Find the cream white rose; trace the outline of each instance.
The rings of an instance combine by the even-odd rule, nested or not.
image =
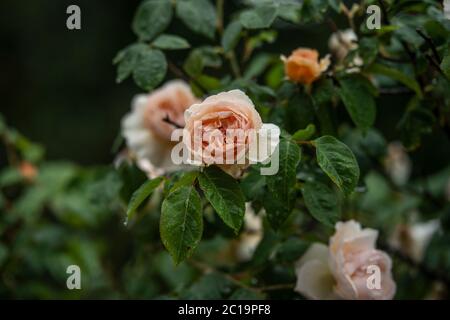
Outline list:
[[[330,36],[328,43],[329,48],[338,62],[343,62],[344,60],[350,52],[358,48],[358,37],[352,29],[348,29],[346,30],[341,30],[337,31]],[[345,71],[348,73],[352,73],[359,72],[360,68],[363,64],[363,60],[357,55],[350,64],[348,69]]]
[[[450,0],[444,0],[444,4],[443,2],[444,8],[444,14],[445,18],[450,19]]]
[[[393,142],[388,145],[387,151],[387,155],[384,162],[386,171],[394,183],[399,186],[404,185],[408,182],[411,173],[412,167],[411,161],[403,146],[400,142]]]
[[[350,51],[354,50],[358,48],[357,42],[358,38],[354,31],[351,28],[346,30],[340,30],[333,33],[330,37],[328,43],[329,48],[338,61],[343,61]]]
[[[428,246],[433,236],[440,228],[440,222],[437,218],[429,221],[411,224],[400,224],[395,229],[389,240],[390,245],[404,254],[410,257],[415,261],[418,262],[422,261]]]
[[[396,290],[396,286],[393,280],[391,271],[392,263],[390,258],[385,252],[375,249],[375,244],[378,234],[376,230],[370,229],[362,229],[359,223],[352,221],[336,223],[336,233],[330,238],[329,247],[317,244],[312,245],[296,265],[297,282],[296,291],[312,299],[378,299],[383,300],[392,299]],[[380,288],[370,288],[368,281],[372,273],[368,271],[374,266],[380,270]]]
[[[151,177],[157,176],[170,171],[180,169],[180,166],[175,165],[171,158],[171,151],[175,144],[171,139],[171,134],[176,128],[184,126],[184,111],[198,101],[187,84],[178,80],[166,83],[163,87],[154,91],[150,94],[141,94],[136,96],[132,103],[132,109],[131,113],[127,114],[122,121],[122,133],[126,140],[127,145],[131,153],[137,159],[137,165]]]
[[[244,228],[243,232],[240,236],[237,248],[236,253],[238,260],[242,262],[251,260],[256,249],[263,237],[263,222],[262,217],[265,213],[263,208],[260,213],[256,214],[253,209],[250,202],[246,202],[246,208],[244,218]]]

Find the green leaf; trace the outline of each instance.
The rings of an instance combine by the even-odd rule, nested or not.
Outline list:
[[[328,226],[333,227],[335,223],[339,220],[341,216],[340,211],[339,200],[334,190],[325,184],[320,182],[306,182],[302,188],[302,192],[305,204],[312,216],[320,222]]]
[[[215,32],[217,19],[216,15],[216,11],[214,7],[209,0],[184,0],[182,1],[177,1],[176,9],[176,13],[179,18],[193,31],[197,33],[205,36],[213,40]]]
[[[0,188],[1,188],[12,185],[17,184],[23,181],[23,177],[18,168],[14,167],[7,167],[0,171]]]
[[[296,237],[291,237],[279,245],[276,251],[276,257],[278,261],[288,263],[292,263],[296,261],[305,253],[308,248],[310,244],[307,242]]]
[[[138,35],[141,40],[146,41],[153,39],[157,35],[165,30],[170,23],[172,18],[172,5],[170,0],[147,0],[140,5],[137,10],[132,25],[133,31]]]
[[[376,108],[375,99],[365,83],[365,79],[361,79],[361,76],[353,75],[339,79],[340,88],[337,90],[351,118],[356,125],[364,131],[373,126],[376,116]]]
[[[255,78],[261,75],[275,59],[274,59],[273,55],[271,55],[266,53],[263,53],[256,55],[251,61],[246,69],[245,73],[244,74],[244,79],[251,80],[249,79]]]
[[[279,243],[280,239],[279,235],[269,228],[268,230],[265,230],[263,238],[258,245],[253,255],[251,262],[251,267],[258,267],[264,264],[269,260],[276,248]]]
[[[202,209],[201,198],[193,186],[181,186],[169,194],[162,204],[160,223],[160,233],[162,242],[171,255],[175,263],[178,264],[182,261],[191,256],[201,239],[203,231]]]
[[[225,29],[221,40],[221,44],[224,50],[224,52],[228,52],[234,49],[234,48],[237,44],[242,30],[242,27],[239,21],[235,21],[228,24],[228,25]]]
[[[275,152],[276,156],[278,151],[279,169],[276,175],[266,176],[266,181],[271,197],[264,202],[270,224],[275,229],[279,228],[286,219],[292,210],[295,199],[296,170],[301,158],[301,148],[295,143],[286,139],[281,139],[279,144]]]
[[[440,66],[442,70],[449,80],[450,78],[450,49],[449,52],[443,59]]]
[[[374,37],[365,37],[360,40],[357,52],[358,52],[360,56],[363,60],[365,65],[369,65],[373,63],[377,56],[379,51],[379,42],[378,38]],[[348,57],[353,59],[348,62],[352,62],[355,58],[355,56],[351,57],[350,56]]]
[[[200,187],[204,192],[207,199],[224,222],[237,233],[241,227],[245,211],[245,199],[241,189],[237,181],[216,166],[210,166],[203,171],[199,177],[199,183]]]
[[[166,59],[164,55],[160,50],[152,49],[147,49],[141,51],[137,62],[133,72],[133,77],[137,85],[143,89],[148,91],[153,89],[160,84],[165,77],[167,70],[167,63]]]
[[[374,64],[368,69],[371,73],[383,75],[393,79],[403,84],[407,87],[416,92],[416,93],[420,99],[423,95],[420,86],[416,80],[400,71],[389,66],[378,64]]]
[[[336,13],[340,13],[340,7],[341,1],[339,0],[328,0],[329,5]]]
[[[140,43],[136,43],[138,44],[133,44],[119,51],[113,61],[114,64],[118,64],[117,71],[116,82],[120,83],[131,75],[136,65],[139,58],[140,52],[147,49],[147,45]]]
[[[181,299],[202,300],[206,299],[213,300],[224,299],[225,296],[229,295],[230,291],[233,286],[233,282],[230,281],[230,279],[221,274],[216,273],[212,272],[202,276],[198,281],[194,283],[186,290],[181,293]]]
[[[318,163],[321,168],[338,187],[343,190],[344,193],[348,195],[353,191],[357,184],[359,179],[360,171],[358,164],[354,155],[348,146],[331,136],[323,136],[313,141],[316,148],[316,154]]]
[[[201,75],[205,67],[209,67],[216,68],[220,67],[222,62],[221,58],[218,54],[217,50],[213,47],[207,46],[203,46],[205,47],[196,48],[191,51],[183,66],[183,68],[186,72],[190,76],[195,78]]]
[[[311,22],[313,21],[318,22],[322,20],[327,9],[329,4],[327,0],[303,0],[303,2],[301,10],[301,21],[304,23]]]
[[[298,130],[297,132],[293,134],[292,138],[293,140],[302,141],[306,141],[310,139],[315,133],[316,132],[316,128],[314,124],[310,124],[304,129]]]
[[[263,194],[266,183],[265,177],[261,174],[259,165],[253,165],[246,171],[248,171],[245,177],[242,179],[240,184],[247,201],[254,201],[259,199]]]
[[[300,21],[300,15],[301,3],[297,2],[281,1],[279,3],[278,1],[278,6],[277,13],[278,17],[286,21],[288,21],[294,23],[299,23]]]
[[[198,171],[191,171],[183,174],[180,179],[176,182],[175,182],[170,191],[171,192],[172,192],[178,188],[180,187],[187,186],[192,186],[195,182],[198,177],[199,173]]]
[[[155,39],[153,43],[153,46],[160,49],[171,50],[173,50],[186,49],[190,47],[190,45],[184,38],[174,35],[166,34],[162,34]]]
[[[159,177],[152,180],[150,180],[146,182],[137,189],[133,194],[129,202],[127,212],[128,219],[130,219],[135,212],[138,208],[152,193],[160,184],[163,179],[162,177]]]
[[[315,120],[315,112],[313,102],[310,96],[303,92],[292,95],[287,102],[285,118],[285,127],[288,132],[292,133],[304,128]]]
[[[239,18],[241,23],[245,28],[250,29],[259,29],[268,28],[271,26],[277,15],[277,7],[270,5],[262,5],[260,6],[246,10],[242,12]]]
[[[427,134],[431,134],[433,130],[433,126],[436,121],[434,114],[427,108],[423,106],[418,105],[408,109],[408,111],[404,114],[399,123],[398,127],[401,133],[401,139],[403,143],[408,150],[413,150],[420,146],[422,142],[422,136]]]
[[[262,300],[266,297],[263,293],[256,291],[244,288],[240,288],[233,292],[233,293],[229,298],[229,300]]]

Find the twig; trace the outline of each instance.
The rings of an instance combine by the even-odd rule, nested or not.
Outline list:
[[[439,73],[445,77],[446,76],[445,74],[438,63],[433,58],[430,54],[426,54],[425,56],[430,63]]]
[[[241,73],[240,68],[235,55],[234,51],[230,51],[226,56],[230,63],[231,68],[233,73],[236,78],[240,78],[241,77]]]
[[[207,273],[213,272],[219,274],[224,277],[237,286],[254,292],[259,293],[266,291],[273,291],[287,289],[292,289],[296,285],[292,283],[275,284],[259,287],[252,287],[247,285],[236,279],[229,274],[218,270],[213,267],[206,264],[200,261],[195,260],[191,259],[186,262],[198,270]]]
[[[293,283],[285,283],[281,284],[277,284],[260,287],[257,288],[257,290],[262,291],[272,291],[288,289],[292,290],[295,286],[295,284]]]
[[[418,270],[422,274],[430,279],[441,282],[446,285],[447,288],[450,288],[450,280],[447,275],[441,272],[434,270],[430,269],[429,267],[422,263],[418,263],[408,256],[384,243],[380,241],[379,245],[380,249],[385,251],[391,255],[396,257],[412,267]]]
[[[411,89],[404,87],[396,87],[392,88],[380,88],[379,92],[382,94],[390,95],[401,94],[410,93],[411,91]]]
[[[420,29],[416,29],[416,32],[426,41],[428,45],[431,49],[436,60],[438,64],[441,62],[441,59],[439,55],[436,47],[432,39],[421,30]]]
[[[217,29],[220,35],[221,34],[223,33],[224,17],[224,0],[217,0],[216,4],[217,20]]]
[[[197,80],[191,77],[187,74],[181,69],[177,67],[174,63],[169,60],[168,61],[168,67],[171,72],[176,76],[181,79],[185,80],[187,82],[191,82],[195,84],[202,93],[203,94],[204,94],[203,90],[203,86],[199,84]]]
[[[402,64],[406,63],[410,63],[410,61],[398,58],[395,58],[387,56],[381,53],[380,53],[379,57],[384,60],[396,63],[402,63]]]
[[[166,115],[163,119],[163,121],[167,123],[172,125],[177,128],[182,128],[184,127],[175,122],[170,119],[168,114],[166,114]]]
[[[390,23],[390,21],[388,15],[387,9],[383,0],[378,0],[378,2],[382,11],[383,19],[385,22],[385,24],[389,25]]]

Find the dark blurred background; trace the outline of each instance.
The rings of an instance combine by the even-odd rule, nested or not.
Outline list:
[[[22,1],[2,0],[0,6],[0,107],[0,112],[4,115],[9,126],[16,128],[33,141],[45,146],[47,160],[70,160],[85,165],[109,163],[114,159],[111,149],[120,129],[120,119],[129,109],[133,95],[142,91],[129,79],[120,84],[115,84],[115,68],[111,62],[118,50],[137,40],[130,27],[134,13],[140,1],[100,0]],[[302,27],[287,25],[280,31],[276,45],[266,45],[263,50],[279,54],[287,54],[298,46],[317,48],[323,57],[328,51],[327,41],[332,31],[327,22],[319,24],[308,24]],[[432,173],[446,166],[450,155],[450,144],[444,133],[439,131],[427,136],[422,148],[412,154],[422,172],[416,174]],[[389,141],[401,139],[397,126],[411,95],[379,96],[377,126]],[[204,38],[194,36],[175,18],[166,32],[185,36],[193,46],[213,43]],[[72,4],[80,5],[82,30],[70,30],[66,29],[66,8]],[[240,0],[226,0],[225,21],[230,19],[229,14],[242,5]],[[336,14],[329,14],[340,29],[348,28],[347,22]],[[181,64],[187,51],[169,53],[171,60]],[[354,1],[346,1],[348,7]]]
[[[141,91],[130,79],[119,85],[115,83],[115,68],[111,62],[118,50],[135,41],[135,36],[130,27],[135,10],[140,0],[104,0],[90,1],[86,0],[56,1],[52,0],[26,1],[2,0],[0,6],[0,79],[1,107],[0,112],[4,115],[9,126],[14,127],[33,141],[44,145],[46,149],[46,158],[52,160],[70,160],[86,165],[112,162],[113,156],[110,151],[120,128],[120,119],[129,109],[132,96]],[[317,25],[308,30],[308,38],[298,33],[279,34],[288,52],[300,43],[317,47],[323,53],[327,48],[326,41],[329,31],[324,25],[317,29]],[[67,30],[66,25],[66,8],[73,3],[81,8],[81,30]],[[183,34],[184,27],[176,23],[170,27],[173,33]],[[231,11],[231,7],[240,1],[227,1],[227,12]],[[194,39],[190,38],[191,42],[205,43],[205,38]],[[275,50],[280,52],[279,46]]]
[[[115,84],[115,68],[112,64],[112,60],[118,50],[135,40],[130,25],[138,0],[62,1],[47,0],[31,1],[2,0],[0,4],[0,86],[1,97],[0,109],[10,126],[14,127],[34,141],[43,144],[46,148],[46,154],[48,159],[69,159],[82,164],[104,163],[112,161],[111,147],[120,127],[120,118],[128,110],[130,99],[139,90],[130,80],[121,85]],[[66,25],[66,8],[73,3],[81,7],[82,30],[67,30]]]

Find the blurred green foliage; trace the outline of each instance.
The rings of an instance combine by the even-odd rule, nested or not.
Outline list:
[[[322,78],[308,91],[284,80],[283,66],[278,57],[300,46],[313,47],[325,54],[330,33],[328,17],[339,27],[346,28],[348,21],[341,13],[338,1],[312,0],[298,1],[226,1],[223,30],[220,46],[213,44],[217,15],[212,0],[189,0],[170,7],[160,0],[158,12],[165,12],[156,23],[152,18],[155,3],[145,1],[132,18],[138,3],[79,1],[83,16],[82,32],[65,30],[65,12],[68,2],[39,1],[25,6],[13,1],[3,1],[0,22],[4,49],[1,53],[0,65],[8,76],[1,79],[0,84],[5,93],[1,111],[0,132],[2,143],[0,182],[0,298],[103,298],[218,299],[303,298],[292,290],[295,282],[294,264],[313,241],[327,242],[333,231],[330,227],[337,219],[356,219],[364,225],[380,230],[380,244],[383,248],[396,225],[411,223],[413,215],[418,222],[437,218],[443,227],[434,236],[421,263],[417,263],[396,252],[392,252],[398,299],[425,298],[437,281],[444,285],[441,297],[448,297],[450,262],[450,205],[445,193],[450,176],[448,47],[450,30],[450,21],[444,19],[436,1],[388,1],[390,22],[377,32],[367,31],[362,22],[365,13],[360,10],[354,20],[361,25],[359,48],[347,57],[347,63],[359,54],[365,64],[361,73],[370,74],[377,83],[377,89],[362,75],[349,75],[337,68],[335,79]],[[164,186],[140,196],[135,192],[148,178],[128,161],[113,165],[111,147],[119,129],[121,116],[129,109],[130,98],[137,90],[130,81],[118,86],[113,80],[124,81],[130,74],[143,89],[155,88],[165,78],[171,62],[191,79],[191,85],[199,95],[240,87],[249,94],[264,119],[278,124],[284,129],[282,143],[284,149],[292,140],[307,141],[326,135],[337,137],[350,148],[358,163],[361,177],[358,181],[353,167],[346,176],[355,175],[344,188],[335,173],[316,163],[314,149],[302,147],[301,157],[297,146],[285,152],[293,163],[283,169],[290,178],[288,190],[283,190],[278,177],[263,179],[255,165],[239,184],[244,197],[257,209],[264,207],[270,214],[269,193],[283,196],[273,211],[276,219],[264,219],[264,237],[249,262],[239,262],[234,255],[239,239],[221,220],[229,208],[218,207],[208,194],[209,206],[203,198],[203,237],[189,259],[175,266],[160,239],[160,203],[180,179],[178,173],[165,178]],[[389,142],[403,141],[413,165],[410,180],[406,185],[396,184],[383,168]],[[66,267],[73,264],[79,265],[82,271],[82,290],[68,290]],[[331,216],[323,216],[331,207],[316,206],[314,189],[324,183],[328,192],[319,200],[342,206]],[[429,64],[430,45],[417,28],[430,37],[442,57],[440,73]],[[135,194],[134,216],[126,218],[127,206]],[[116,52],[124,48],[114,61],[119,64],[117,78],[111,64]],[[345,198],[329,179],[351,195]],[[404,63],[409,53],[414,52],[414,63]],[[140,43],[125,47],[135,39],[132,29]],[[236,63],[235,50],[241,52]],[[269,225],[279,227],[276,233]],[[362,1],[367,5],[378,1]]]

